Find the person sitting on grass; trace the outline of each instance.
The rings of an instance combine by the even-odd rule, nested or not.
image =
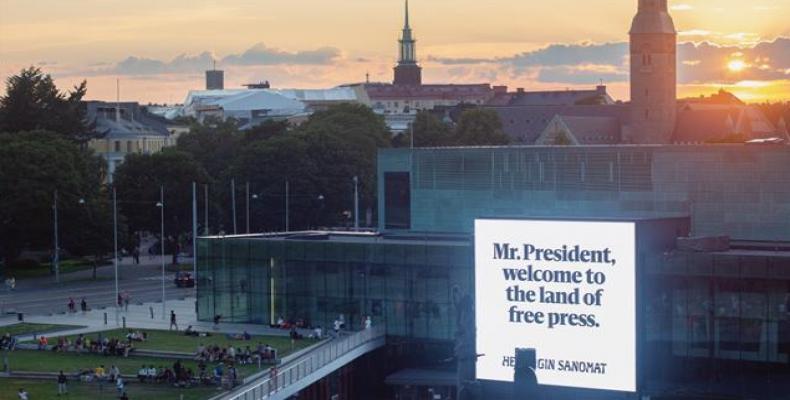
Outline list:
[[[214,381],[217,386],[221,386],[223,373],[223,365],[222,363],[218,363],[214,369],[213,374],[214,372]]]
[[[140,383],[145,383],[148,374],[148,370],[145,365],[142,365],[140,369],[138,370],[137,377]]]
[[[147,371],[147,376],[146,374],[147,379],[151,382],[155,382],[155,381],[157,377],[157,372],[156,368],[152,365],[150,365]]]
[[[48,340],[46,336],[42,335],[40,335],[38,341],[38,350],[46,350],[46,349],[48,345]]]
[[[17,394],[19,400],[29,400],[29,395],[27,391],[23,388],[20,388]]]
[[[129,400],[129,398],[126,392],[124,391],[119,398],[119,400]]]

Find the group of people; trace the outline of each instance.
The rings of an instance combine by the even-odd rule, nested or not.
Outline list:
[[[112,356],[120,356],[127,357],[134,349],[134,341],[144,341],[147,337],[147,333],[139,331],[128,331],[125,340],[117,338],[102,337],[100,333],[96,340],[79,333],[72,343],[67,337],[59,337],[51,349],[56,352],[62,352],[75,351],[80,353],[84,351],[91,353]],[[48,348],[48,340],[45,336],[40,336],[38,342],[38,346],[40,350],[44,350]]]
[[[205,346],[201,344],[198,346],[195,359],[200,362],[217,362],[236,363],[242,365],[247,365],[259,362],[272,361],[276,359],[277,353],[276,349],[266,344],[259,343],[254,349],[248,345],[244,349],[231,346],[225,347],[220,347],[216,345],[210,346]]]
[[[69,313],[76,313],[76,305],[75,300],[71,297],[69,297],[69,302],[68,300],[67,306]],[[89,309],[88,310],[88,305],[86,299],[83,297],[80,302],[80,309],[82,313],[86,313]]]
[[[183,366],[179,360],[174,363],[172,367],[164,367],[160,365],[158,369],[154,365],[150,365],[147,367],[144,365],[138,370],[137,377],[141,383],[149,382],[150,383],[165,383],[186,387],[190,385],[194,378],[194,374],[192,370]]]

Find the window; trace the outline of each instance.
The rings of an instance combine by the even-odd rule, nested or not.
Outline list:
[[[131,153],[132,151],[132,141],[127,141],[126,144],[126,151],[127,153]]]
[[[385,184],[385,208],[384,212],[386,229],[409,229],[411,216],[410,211],[410,179],[409,172],[388,172],[384,174]]]
[[[121,150],[121,145],[120,141],[114,141],[114,152],[120,152]]]

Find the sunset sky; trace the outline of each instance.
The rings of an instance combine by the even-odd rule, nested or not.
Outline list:
[[[226,72],[226,88],[268,79],[276,88],[320,88],[364,80],[367,71],[373,81],[390,81],[396,56],[396,41],[403,23],[403,0],[134,0],[0,0],[0,80],[32,64],[52,74],[63,89],[87,78],[90,99],[115,99],[115,78],[121,78],[121,99],[149,102],[181,103],[190,89],[203,89],[203,70],[210,68],[213,57]],[[535,90],[594,86],[602,79],[616,98],[628,100],[627,34],[638,0],[411,0],[411,23],[418,40],[417,49],[426,83],[466,83],[487,82]],[[790,0],[669,0],[679,35],[679,95],[685,96],[711,92],[723,87],[750,101],[790,99]]]

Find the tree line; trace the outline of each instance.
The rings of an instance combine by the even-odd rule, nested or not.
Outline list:
[[[192,230],[192,182],[197,183],[200,233],[233,233],[232,201],[235,197],[237,233],[245,233],[248,219],[253,232],[284,230],[287,211],[289,230],[351,225],[353,212],[354,176],[358,178],[360,221],[376,216],[376,156],[379,148],[414,146],[496,145],[509,143],[494,112],[473,108],[464,111],[457,124],[446,123],[429,112],[419,112],[410,132],[393,137],[381,116],[362,104],[339,104],[312,114],[304,123],[294,126],[285,121],[269,121],[243,132],[234,120],[207,119],[201,123],[185,118],[190,130],[178,138],[176,145],[154,154],[129,154],[112,176],[118,199],[121,247],[131,250],[138,245],[140,231],[158,234],[160,228],[159,191],[164,186],[165,236],[184,239]],[[97,134],[86,117],[83,99],[87,90],[86,81],[65,92],[58,89],[51,77],[33,66],[6,80],[6,94],[0,98],[0,253],[6,266],[27,250],[50,251],[53,247],[53,207],[57,199],[62,250],[69,255],[100,259],[112,251],[112,186],[106,185],[107,163],[86,145]],[[231,181],[235,182],[235,195],[231,191]],[[286,182],[289,205],[286,211]]]

